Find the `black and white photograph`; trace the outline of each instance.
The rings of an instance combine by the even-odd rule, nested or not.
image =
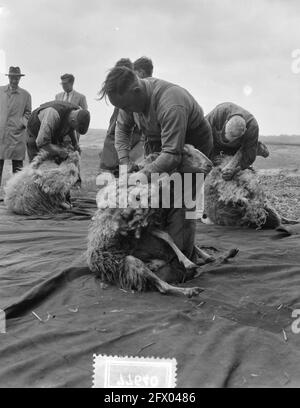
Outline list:
[[[102,389],[98,403],[134,406],[171,403],[199,407],[201,389],[300,388],[300,1],[293,0],[0,0],[0,389]]]

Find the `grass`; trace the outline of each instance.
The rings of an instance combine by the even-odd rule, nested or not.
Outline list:
[[[300,155],[300,146],[292,145],[270,144],[268,147],[270,151],[270,156],[268,159],[258,158],[255,163],[255,167],[259,170],[259,174],[260,180],[271,203],[278,211],[283,216],[293,219],[300,219],[300,163],[299,159]]]
[[[261,184],[262,184],[271,204],[275,207],[282,216],[293,219],[300,219],[300,174],[299,169],[293,171],[286,169],[279,169],[278,171],[272,172],[268,172],[260,171],[259,175]]]

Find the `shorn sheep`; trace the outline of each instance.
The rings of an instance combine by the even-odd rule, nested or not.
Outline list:
[[[229,181],[225,181],[222,177],[222,170],[233,158],[229,156],[223,156],[220,164],[213,169],[207,177],[205,181],[205,212],[208,218],[215,224],[226,226],[243,226],[260,228],[264,227],[277,228],[281,223],[281,218],[274,208],[270,206],[264,191],[254,170],[248,169],[239,172]]]
[[[186,288],[170,285],[175,280],[170,279],[170,273],[176,276],[176,268],[182,268],[187,279],[193,278],[197,271],[197,265],[190,261],[176,246],[173,240],[164,230],[164,223],[166,216],[165,209],[143,208],[134,208],[129,204],[127,208],[101,208],[103,198],[108,196],[113,185],[109,184],[98,192],[97,199],[98,209],[93,218],[89,229],[87,253],[87,260],[90,270],[98,276],[102,281],[114,284],[125,290],[143,291],[149,289],[155,289],[164,294],[183,294],[190,297],[200,293],[201,288]],[[212,164],[207,157],[190,145],[185,145],[182,163],[180,170],[184,168],[185,172],[201,172],[206,173],[211,169]],[[138,187],[141,194],[146,187],[148,194],[152,189],[140,183],[139,187],[130,185],[128,189],[128,198],[134,189],[136,194]],[[146,158],[146,162],[154,160],[156,155]],[[124,180],[116,186],[120,187],[128,181]],[[204,255],[200,250],[199,255]],[[234,255],[230,253],[228,258]]]
[[[49,160],[49,154],[45,151],[41,150],[31,163],[27,165],[19,172],[13,175],[8,181],[4,189],[5,193],[4,201],[8,209],[16,214],[23,215],[44,215],[57,213],[63,209],[67,209],[72,206],[67,202],[70,189],[76,185],[80,179],[80,154],[76,151],[70,151],[66,160],[59,165]]]

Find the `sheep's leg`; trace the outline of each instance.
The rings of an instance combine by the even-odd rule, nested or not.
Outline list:
[[[144,282],[146,281],[156,288],[160,293],[165,294],[184,295],[188,297],[196,296],[204,290],[198,287],[186,288],[178,287],[171,285],[159,278],[156,274],[149,270],[143,262],[137,258],[128,255],[125,259],[125,265],[124,270],[126,271],[126,275],[124,278],[127,283],[132,280],[132,283],[137,283],[138,280]],[[140,290],[144,290],[144,286],[140,285]]]
[[[72,205],[71,203],[63,202],[60,204],[61,209],[65,210],[69,210],[72,209]]]
[[[228,260],[233,258],[238,255],[239,251],[239,249],[237,248],[233,248],[226,252],[225,253],[225,254],[217,258],[215,258],[214,262],[217,264],[222,264],[227,262]]]
[[[239,249],[235,248],[230,250],[222,256],[216,259],[220,263],[226,263],[229,259],[233,258],[239,253]]]
[[[291,225],[295,225],[300,223],[300,219],[297,220],[291,219],[284,217],[281,216],[280,219],[281,217],[281,222],[282,224]]]
[[[196,252],[205,262],[206,263],[211,263],[217,261],[217,262],[222,263],[227,262],[230,258],[234,258],[238,253],[240,251],[236,248],[230,250],[222,256],[217,258],[211,256],[204,251],[199,248],[200,247],[195,246]]]
[[[218,265],[225,263],[230,259],[235,257],[239,252],[239,249],[231,249],[224,255],[220,257],[215,259],[213,264],[205,265],[204,264],[203,268],[199,267],[197,268],[197,272],[194,277],[195,278],[196,278],[200,276],[204,273],[208,271],[212,268]]]
[[[195,250],[197,255],[205,261],[205,263],[210,263],[215,261],[215,258],[203,250],[199,248],[199,247],[195,245]]]
[[[151,232],[152,235],[161,239],[165,242],[172,248],[176,255],[180,263],[182,263],[185,268],[188,269],[192,269],[197,267],[197,265],[189,260],[182,252],[177,246],[171,236],[166,232],[159,230],[155,230]]]

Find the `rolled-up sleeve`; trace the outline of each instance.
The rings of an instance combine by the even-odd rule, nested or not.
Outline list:
[[[164,112],[159,119],[161,126],[161,133],[162,151],[156,160],[145,168],[145,171],[151,173],[155,172],[159,173],[172,171],[181,163],[187,129],[188,117],[184,106],[173,106]]]
[[[119,161],[121,161],[125,159],[129,159],[129,154],[131,147],[130,143],[131,133],[133,128],[135,124],[134,119],[132,114],[127,113],[123,110],[119,110],[116,126],[115,133],[115,147],[117,151],[118,155]]]
[[[40,148],[48,144],[52,143],[54,132],[58,127],[60,123],[60,117],[58,113],[55,109],[51,108],[47,108],[47,109],[42,110],[39,115],[39,120],[40,118],[41,124],[40,128],[36,141],[37,147]]]

